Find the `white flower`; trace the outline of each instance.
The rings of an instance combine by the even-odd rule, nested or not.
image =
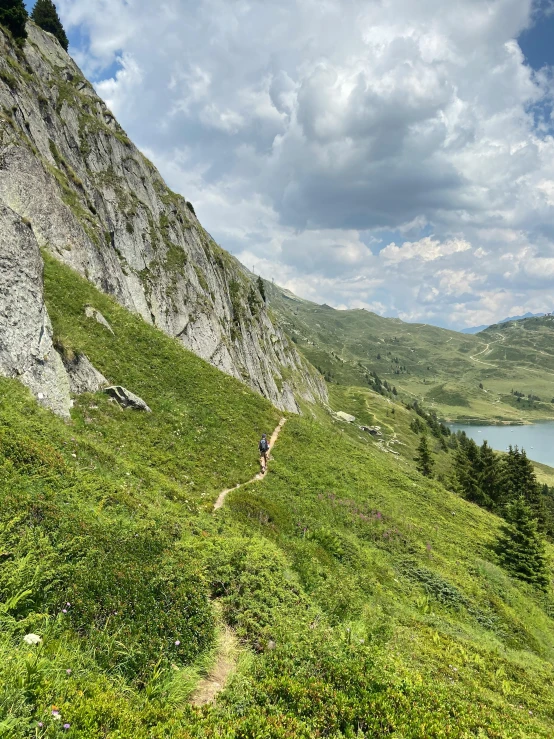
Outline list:
[[[23,638],[24,642],[30,645],[35,645],[39,644],[42,640],[42,638],[35,634],[31,633],[26,635]]]

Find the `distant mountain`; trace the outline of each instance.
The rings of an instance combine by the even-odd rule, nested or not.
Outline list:
[[[535,313],[527,312],[526,314],[517,316],[513,316],[505,318],[496,323],[504,323],[516,320],[535,317],[541,317],[545,315],[545,313]],[[488,328],[490,325],[481,325],[473,327],[466,328],[461,330],[460,333],[467,334],[476,334]]]

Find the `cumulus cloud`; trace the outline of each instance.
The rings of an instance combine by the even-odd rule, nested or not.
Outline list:
[[[154,5],[146,0],[58,0],[59,10],[69,31],[80,29],[76,58],[131,135],[160,168],[172,186],[194,202],[197,212],[212,235],[249,265],[309,298],[343,307],[370,306],[384,314],[456,325],[493,321],[508,313],[549,308],[548,279],[554,275],[554,142],[550,132],[551,73],[536,73],[526,65],[516,38],[532,22],[532,0],[460,0],[446,5],[442,0],[389,0],[380,4],[358,0],[267,0],[263,4],[234,0],[168,0]]]
[[[425,237],[417,242],[406,242],[399,248],[394,242],[390,244],[381,251],[380,256],[387,264],[398,264],[401,262],[417,258],[424,261],[433,261],[457,253],[467,251],[471,249],[471,245],[463,239],[452,239],[443,243],[431,237]]]

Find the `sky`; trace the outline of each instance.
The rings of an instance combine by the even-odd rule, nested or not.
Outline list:
[[[554,310],[554,146],[553,129],[554,3],[549,0],[456,0],[271,0],[58,0],[57,6],[70,40],[70,51],[135,143],[158,167],[170,186],[191,201],[206,230],[250,269],[308,299],[340,308],[365,308],[387,316],[457,328],[492,323],[506,316]]]

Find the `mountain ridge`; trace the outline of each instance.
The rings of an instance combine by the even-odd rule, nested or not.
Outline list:
[[[514,321],[526,319],[526,318],[541,317],[545,315],[545,313],[534,313],[528,312],[522,315],[507,317],[496,322],[492,324],[485,324],[478,326],[470,327],[461,329],[460,333],[469,334],[475,334],[487,329],[494,325]]]
[[[279,287],[268,282],[265,287],[270,305],[293,340],[310,362],[320,369],[328,380],[341,385],[380,388],[386,382],[390,389],[396,388],[406,402],[417,402],[435,409],[443,418],[463,422],[517,422],[554,418],[554,356],[549,349],[553,339],[554,324],[549,316],[530,318],[493,325],[476,336],[422,323],[408,323],[396,318],[386,318],[365,310],[337,310],[304,300],[294,300]],[[518,400],[514,392],[524,396]]]
[[[29,224],[39,246],[77,271],[96,286],[218,368],[244,382],[284,410],[299,412],[298,399],[326,402],[326,387],[316,371],[300,356],[281,329],[271,319],[253,277],[239,262],[215,243],[199,223],[192,205],[169,189],[154,166],[135,147],[73,61],[52,36],[29,21],[27,43],[21,51],[0,28],[0,201]]]

